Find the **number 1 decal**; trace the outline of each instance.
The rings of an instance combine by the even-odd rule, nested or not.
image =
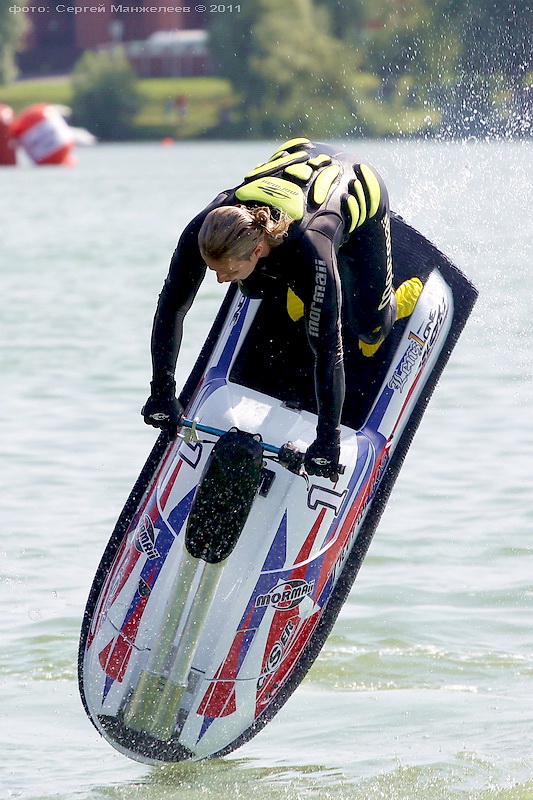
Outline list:
[[[315,510],[320,505],[332,509],[338,514],[347,493],[347,489],[340,493],[320,485],[313,484],[308,491],[307,504],[310,509]]]

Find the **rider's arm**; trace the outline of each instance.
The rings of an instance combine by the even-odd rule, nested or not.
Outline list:
[[[333,439],[338,429],[344,400],[345,384],[341,326],[341,286],[337,267],[334,238],[331,231],[308,230],[304,235],[301,245],[306,277],[308,283],[305,301],[305,320],[308,340],[315,355],[315,387],[318,409],[317,439]]]
[[[153,378],[153,384],[162,389],[174,387],[174,375],[183,333],[183,321],[193,302],[206,272],[206,267],[198,246],[198,235],[203,222],[208,212],[224,203],[228,196],[228,192],[223,192],[187,225],[180,238],[171,260],[169,271],[159,298],[153,324],[151,343]]]
[[[184,230],[172,257],[168,274],[159,297],[153,324],[151,342],[153,383],[162,388],[174,385],[174,376],[177,358],[182,341],[184,317],[190,308],[205,274],[206,268],[198,247],[198,234],[204,215],[193,220]]]

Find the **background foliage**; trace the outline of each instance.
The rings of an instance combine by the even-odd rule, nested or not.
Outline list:
[[[16,71],[14,58],[17,46],[23,34],[26,27],[26,20],[24,14],[15,14],[9,10],[11,3],[7,0],[0,0],[0,86],[13,80],[16,75]],[[22,0],[17,4],[22,7],[26,5],[26,0]]]
[[[154,104],[145,90],[140,96],[122,55],[86,54],[73,74],[75,120],[103,139],[153,135],[275,138],[302,132],[319,137],[410,134],[469,135],[531,135],[533,119],[531,44],[533,36],[533,0],[289,0],[240,0],[241,13],[207,14],[216,77],[227,89],[190,90],[188,115],[179,128],[163,115],[165,97]],[[27,15],[10,13],[11,0],[0,0],[0,85],[13,78],[13,56]]]
[[[270,136],[303,127],[314,134],[331,135],[393,132],[394,126],[406,133],[435,127],[435,109],[440,110],[441,126],[451,132],[479,132],[509,125],[509,119],[526,99],[531,112],[531,96],[523,98],[531,81],[531,47],[533,20],[531,0],[361,0],[259,0],[244,0],[241,15],[213,15],[210,27],[215,60],[220,74],[230,80],[240,97],[240,110],[235,127],[243,135]],[[382,115],[384,106],[390,110],[389,125]]]
[[[122,48],[117,48],[111,51],[85,52],[75,67],[72,78],[73,93],[72,110],[72,118],[75,125],[89,128],[100,140],[118,140],[126,138],[131,134],[133,119],[140,109],[141,99],[137,85],[137,80]]]

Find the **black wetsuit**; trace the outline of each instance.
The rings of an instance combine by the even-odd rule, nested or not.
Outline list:
[[[163,385],[173,379],[183,328],[183,318],[191,306],[207,269],[198,247],[198,234],[206,214],[214,208],[225,205],[270,205],[287,211],[294,219],[282,244],[260,259],[253,274],[243,282],[242,288],[255,296],[271,292],[286,293],[289,287],[303,303],[308,340],[315,355],[315,386],[319,416],[316,438],[331,436],[338,428],[344,396],[344,378],[342,328],[348,328],[352,335],[371,344],[386,336],[394,321],[395,315],[387,190],[378,175],[366,165],[361,165],[351,156],[332,147],[299,139],[282,146],[277,157],[252,171],[240,186],[222,193],[186,227],[173,254],[169,273],[160,296],[153,327],[152,350],[154,384]]]

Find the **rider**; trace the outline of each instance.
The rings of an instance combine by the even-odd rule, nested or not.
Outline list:
[[[339,426],[345,388],[343,359],[342,324],[358,339],[363,355],[373,356],[397,319],[411,314],[423,284],[415,277],[394,291],[388,197],[383,181],[371,167],[332,147],[297,137],[282,145],[269,160],[253,169],[238,187],[223,192],[186,227],[173,254],[169,272],[159,299],[152,334],[153,377],[150,397],[141,411],[147,424],[167,429],[175,435],[183,410],[175,396],[174,373],[183,330],[183,319],[192,304],[207,267],[215,272],[219,283],[238,281],[243,292],[258,296],[283,289],[287,297],[287,313],[295,320],[304,315],[308,340],[315,357],[315,387],[318,409],[316,437],[304,456],[307,473],[337,479],[340,435]]]

